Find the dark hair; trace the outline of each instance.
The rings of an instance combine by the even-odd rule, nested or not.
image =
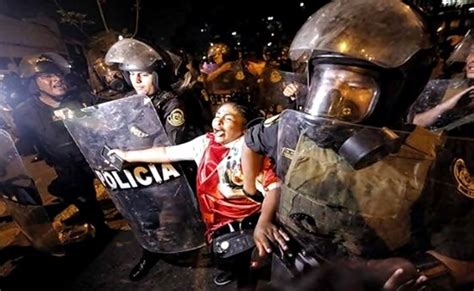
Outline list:
[[[246,102],[238,102],[233,101],[222,104],[228,104],[234,107],[238,112],[244,119],[245,128],[247,129],[260,122],[263,120],[263,117],[259,111],[251,107],[251,104],[250,104]]]

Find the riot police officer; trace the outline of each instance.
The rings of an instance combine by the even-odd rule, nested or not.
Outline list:
[[[20,73],[25,82],[30,96],[14,110],[13,114],[19,139],[18,147],[21,154],[30,153],[34,148],[37,152],[48,164],[54,168],[58,177],[50,183],[48,189],[51,194],[77,206],[82,217],[89,223],[95,226],[98,234],[107,234],[109,229],[104,220],[103,214],[97,200],[94,184],[94,177],[81,153],[67,131],[62,121],[69,110],[73,110],[91,105],[94,101],[93,97],[87,93],[71,92],[64,78],[64,74],[69,73],[70,65],[63,57],[55,53],[43,53],[24,57],[20,64]]]
[[[430,286],[434,288],[452,288],[453,284],[473,282],[474,252],[471,232],[473,220],[469,217],[474,208],[473,193],[466,190],[473,186],[470,174],[473,160],[469,152],[472,142],[449,141],[443,142],[439,135],[414,127],[402,127],[402,121],[410,104],[414,101],[427,81],[434,63],[434,47],[427,25],[417,11],[400,1],[357,0],[332,2],[310,17],[293,40],[290,53],[293,60],[306,59],[311,73],[304,113],[286,110],[280,117],[255,127],[246,134],[246,145],[250,148],[243,157],[244,177],[252,178],[251,174],[259,166],[257,153],[269,155],[276,161],[278,175],[285,179],[278,214],[279,219],[293,239],[290,244],[271,221],[258,226],[254,235],[260,254],[272,252],[271,241],[282,246],[282,250],[292,253],[294,268],[322,259],[345,258],[359,258],[351,266],[362,266],[372,272],[379,287],[388,290],[412,286]],[[255,193],[255,188],[246,179],[244,190],[250,194]],[[378,128],[388,126],[406,130],[396,134],[392,131]]]
[[[234,53],[230,47],[223,43],[214,43],[209,47],[207,55],[209,60],[211,61],[211,65],[205,66],[200,70],[206,75],[204,82],[204,85],[210,100],[213,111],[217,110],[217,107],[228,101],[250,101],[248,82],[248,75],[244,70],[241,63],[234,55]]]
[[[125,38],[112,45],[106,55],[105,59],[108,64],[118,64],[125,76],[130,82],[134,89],[133,94],[146,95],[151,99],[159,117],[172,144],[178,144],[190,138],[186,134],[186,130],[185,105],[171,89],[171,85],[174,81],[173,74],[173,68],[171,60],[164,50],[160,49],[156,50],[148,45],[138,40]],[[159,260],[159,254],[147,250],[143,247],[143,254],[137,265],[133,268],[129,276],[132,281],[137,281],[144,277]]]

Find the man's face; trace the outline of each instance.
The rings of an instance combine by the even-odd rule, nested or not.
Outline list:
[[[468,56],[466,60],[466,77],[469,79],[474,79],[474,52],[471,52]]]
[[[44,93],[56,99],[62,99],[67,91],[67,86],[63,75],[59,73],[41,73],[36,76],[36,83],[41,93]]]
[[[156,92],[155,84],[154,86],[153,82],[153,73],[144,71],[133,71],[131,72],[130,73],[130,78],[132,85],[135,90],[137,94],[151,96]]]

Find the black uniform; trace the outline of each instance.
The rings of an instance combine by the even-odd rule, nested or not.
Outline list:
[[[84,219],[98,227],[105,227],[103,214],[97,202],[94,184],[94,176],[90,170],[87,163],[66,129],[62,121],[53,114],[57,110],[68,108],[72,110],[88,106],[93,102],[92,96],[86,94],[79,97],[69,95],[63,100],[58,108],[53,108],[45,104],[38,99],[33,97],[29,98],[14,111],[14,118],[19,137],[18,148],[22,155],[32,152],[33,147],[45,162],[55,169],[58,177],[52,181],[48,188],[51,194],[77,206]]]
[[[187,132],[186,119],[185,120],[186,111],[184,103],[176,94],[170,91],[163,90],[150,97],[160,120],[163,125],[168,136],[172,144],[179,144],[194,138],[192,137],[188,137],[186,133]],[[136,93],[132,92],[126,95],[130,96]]]

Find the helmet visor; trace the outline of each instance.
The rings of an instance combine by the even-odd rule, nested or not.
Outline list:
[[[362,120],[371,113],[378,97],[380,89],[374,77],[360,69],[353,69],[346,67],[335,65],[320,65],[315,67],[312,77],[306,103],[304,109],[305,112],[314,116],[319,116],[338,119],[350,122],[358,122]]]

